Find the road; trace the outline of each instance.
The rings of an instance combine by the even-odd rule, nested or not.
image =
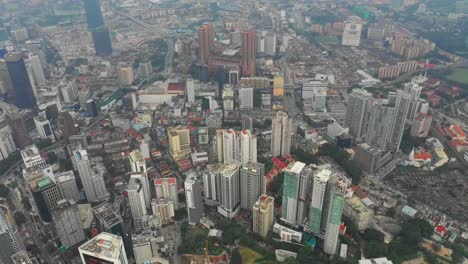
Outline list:
[[[160,27],[146,23],[129,15],[118,11],[114,9],[112,11],[117,14],[125,17],[135,23],[141,26],[146,30],[150,32],[159,36],[159,37],[163,37],[167,35],[167,30],[166,32],[162,31]]]

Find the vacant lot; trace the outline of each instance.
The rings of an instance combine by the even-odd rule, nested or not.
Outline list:
[[[447,76],[447,79],[457,82],[461,84],[468,84],[468,69],[455,69],[451,74]]]
[[[262,255],[257,252],[252,250],[252,249],[244,247],[239,249],[239,253],[241,254],[243,264],[254,264],[256,260],[262,259],[263,257]]]

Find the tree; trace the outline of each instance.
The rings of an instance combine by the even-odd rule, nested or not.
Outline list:
[[[25,221],[27,220],[25,216],[22,212],[16,212],[14,215],[14,219],[17,225],[19,226],[27,222]]]
[[[28,211],[32,209],[32,207],[29,201],[29,199],[23,196],[22,197],[22,204],[24,209],[28,210]]]
[[[48,155],[48,160],[49,164],[55,164],[53,163],[57,162],[58,158],[56,154],[54,153],[56,152],[51,151],[49,153],[48,151],[47,157]]]
[[[282,262],[285,264],[297,264],[298,262],[293,257],[289,257],[287,258]]]
[[[232,253],[232,263],[235,264],[242,264],[242,258],[238,249],[234,249]]]
[[[367,243],[364,253],[367,259],[368,258],[374,258],[381,257],[386,255],[386,247],[384,243],[385,242],[381,242],[374,241]]]
[[[0,197],[5,198],[7,197],[10,191],[10,189],[6,186],[4,184],[0,184]]]
[[[374,229],[369,228],[365,229],[363,236],[367,241],[378,242],[383,242],[384,240],[384,234],[379,231],[375,229]]]

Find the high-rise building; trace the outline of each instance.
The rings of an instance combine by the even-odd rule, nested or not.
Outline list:
[[[327,208],[326,223],[324,245],[324,253],[332,255],[336,254],[338,243],[341,221],[345,200],[345,196],[347,188],[347,183],[341,179],[337,178],[331,178],[328,183],[329,184],[327,192]]]
[[[26,148],[20,151],[20,153],[26,169],[31,168],[39,167],[43,167],[47,165],[47,164],[40,154],[39,150],[35,145],[31,145]]]
[[[174,207],[175,209],[179,209],[178,200],[177,179],[175,178],[160,178],[154,180],[154,184],[157,198],[160,199],[162,198],[166,200],[171,201],[174,203]]]
[[[284,94],[284,78],[280,76],[275,76],[273,83],[273,96],[277,97],[285,95]]]
[[[12,259],[14,264],[33,264],[38,263],[38,261],[35,257],[31,258],[28,255],[27,251],[23,250],[20,251],[11,256]]]
[[[17,115],[19,116],[12,116],[10,120],[13,136],[14,141],[17,147],[21,149],[24,149],[29,146],[33,143],[32,139],[29,137],[27,128],[25,122],[22,115]]]
[[[20,108],[34,108],[36,105],[36,100],[30,78],[24,61],[21,53],[8,53],[5,57],[6,64],[10,77],[12,84],[13,91],[15,100],[15,105]]]
[[[253,233],[257,234],[263,238],[267,238],[270,231],[273,225],[274,219],[274,198],[265,194],[262,194],[253,206],[252,210],[253,212],[253,221],[252,223]]]
[[[105,200],[109,195],[106,188],[102,173],[91,168],[91,161],[89,160],[87,151],[81,149],[73,152],[73,157],[76,161],[78,171],[88,202],[96,202]]]
[[[74,135],[79,133],[79,128],[75,123],[70,113],[66,111],[62,112],[61,111],[60,115],[63,127],[63,138],[66,140],[68,140],[70,136]]]
[[[222,164],[220,163],[217,163],[213,164],[207,165],[208,172],[204,174],[203,175],[203,183],[205,202],[209,205],[213,206],[218,204],[220,199],[219,197],[221,192],[219,187],[220,181],[220,170],[222,166]]]
[[[290,164],[284,171],[283,191],[282,204],[282,220],[292,225],[296,225],[296,221],[298,209],[298,200],[300,180],[300,176],[302,171],[307,164],[300,162],[295,162]]]
[[[129,183],[127,187],[127,192],[131,211],[135,228],[139,230],[142,228],[142,218],[147,215],[145,199],[143,190],[143,186],[139,180],[134,178],[131,178]]]
[[[55,137],[53,132],[51,126],[50,122],[46,116],[46,112],[44,111],[45,112],[40,112],[35,118],[34,116],[34,121],[36,128],[37,131],[40,137],[44,139],[49,139],[53,142],[55,141]]]
[[[146,166],[146,162],[143,158],[142,153],[138,150],[133,150],[129,155],[129,160],[132,172],[142,172],[146,173],[147,171]]]
[[[60,191],[57,185],[53,182],[51,178],[47,176],[43,177],[43,176],[40,172],[36,177],[32,177],[28,179],[28,184],[31,192],[34,199],[35,205],[39,214],[39,215],[44,222],[52,222],[52,217],[51,213],[57,206],[57,202],[63,199]]]
[[[201,145],[205,145],[209,144],[209,129],[206,127],[198,127],[198,144]]]
[[[167,132],[169,139],[170,152],[174,160],[180,160],[186,158],[191,154],[190,139],[190,132],[188,128],[189,127],[179,126],[177,127],[167,128]]]
[[[112,54],[112,42],[110,33],[107,27],[101,27],[92,30],[92,37],[96,56],[104,57],[111,56]]]
[[[195,86],[197,85],[195,81],[196,80],[191,79],[187,79],[186,82],[186,86],[187,102],[192,103],[196,102],[195,101]]]
[[[78,86],[74,78],[73,80],[61,82],[57,87],[57,89],[61,100],[65,103],[71,103],[75,102],[78,98],[79,97],[78,92]]]
[[[80,200],[80,194],[77,186],[76,179],[74,173],[70,170],[71,171],[62,172],[58,174],[55,175],[56,182],[59,189],[62,195],[63,199],[68,200],[72,200],[75,202],[79,202]]]
[[[104,26],[104,21],[101,10],[100,1],[101,0],[84,0],[84,6],[86,14],[88,26],[88,29],[93,29],[98,28]]]
[[[395,105],[395,113],[393,117],[392,124],[390,139],[388,146],[390,151],[397,152],[399,149],[401,142],[406,122],[406,119],[411,102],[411,94],[405,93],[404,91],[398,90],[397,93],[397,97]]]
[[[37,86],[41,86],[45,84],[46,83],[46,79],[45,75],[40,59],[37,55],[33,55],[31,56],[25,60],[25,65],[29,68],[30,68],[32,73],[33,79],[34,81]]]
[[[96,222],[98,228],[100,232],[106,232],[111,233],[118,236],[125,236],[125,227],[123,219],[118,210],[118,209],[114,208],[113,204],[112,204],[107,201],[93,207],[93,212]]]
[[[132,245],[136,263],[157,263],[156,259],[158,256],[158,240],[155,236],[151,235],[143,234],[132,234]]]
[[[358,46],[360,45],[360,41],[362,29],[362,24],[354,23],[346,23],[345,26],[343,33],[342,40],[342,45],[347,46]]]
[[[252,207],[256,202],[259,196],[266,193],[265,172],[264,165],[259,163],[251,162],[246,162],[240,169],[240,192],[241,208],[249,211],[252,210]]]
[[[16,151],[16,146],[14,142],[12,131],[10,125],[8,124],[8,120],[0,120],[0,160],[7,159],[10,155],[10,154]]]
[[[90,240],[85,243],[78,248],[81,260],[83,264],[93,264],[97,263],[108,264],[129,264],[126,253],[123,240],[121,236],[114,235],[110,233],[103,232],[94,237]]]
[[[212,24],[207,23],[209,24],[204,24],[200,27],[198,31],[199,35],[198,43],[199,45],[199,56],[200,64],[204,65],[208,64],[208,62],[210,54],[214,47],[214,33]]]
[[[365,142],[370,145],[377,147],[382,150],[386,150],[389,143],[391,132],[392,119],[395,111],[395,108],[386,105],[381,101],[374,101],[370,108],[370,112],[369,123],[366,136]]]
[[[223,103],[223,107],[224,111],[233,111],[234,109],[234,91],[232,85],[226,84],[225,83],[222,94]]]
[[[228,163],[237,160],[239,160],[239,143],[237,133],[232,129],[226,129],[228,130],[223,130],[222,145],[223,153],[223,161],[224,163]]]
[[[370,103],[372,99],[372,94],[363,89],[353,89],[352,93],[350,93],[347,105],[346,115],[345,119],[346,125],[347,127],[348,125],[350,134],[359,142],[365,135],[367,131],[368,119],[370,107]]]
[[[255,76],[255,61],[256,55],[255,40],[255,30],[251,29],[250,30],[246,30],[241,33],[242,43],[241,42],[242,50],[241,62],[242,72],[242,76],[245,77],[251,77]]]
[[[290,119],[287,113],[280,111],[276,113],[276,117],[272,121],[271,149],[272,156],[282,156],[290,153],[291,145],[291,139],[293,130],[292,129],[292,119]]]
[[[119,68],[118,79],[121,86],[129,86],[133,83],[134,79],[134,77],[133,70],[131,65],[124,65]]]
[[[315,112],[322,112],[326,110],[326,104],[327,94],[329,82],[326,80],[312,80],[307,83],[303,83],[302,94],[302,98],[305,100],[311,100],[313,109]]]
[[[216,132],[216,134],[213,140],[215,142],[214,147],[214,151],[216,154],[218,163],[222,163],[223,161],[224,152],[223,145],[223,140],[224,130],[222,129],[217,129]]]
[[[225,217],[230,218],[234,218],[237,214],[239,210],[240,206],[240,189],[239,169],[241,165],[238,161],[235,161],[223,164],[219,171],[219,189],[216,190],[219,192],[219,197],[218,212]]]
[[[151,198],[151,193],[149,181],[148,176],[148,174],[143,172],[132,172],[130,175],[130,180],[134,179],[139,182],[138,183],[142,185],[141,187],[143,191],[144,199],[146,208],[150,208]]]
[[[428,114],[423,113],[419,113],[414,120],[413,124],[412,124],[410,132],[411,136],[415,137],[426,138],[428,134],[431,126],[432,120],[432,116]]]
[[[151,76],[151,75],[153,72],[152,62],[153,61],[149,60],[146,62],[140,62],[139,65],[139,72],[141,76],[145,78]]]
[[[250,130],[241,130],[239,134],[240,141],[239,152],[240,157],[237,160],[241,162],[244,165],[248,163],[248,162],[252,162],[256,163],[257,161],[257,140],[256,136],[251,134]]]
[[[66,248],[69,248],[75,245],[84,240],[85,240],[85,236],[82,225],[82,222],[79,209],[77,204],[72,200],[64,200],[66,199],[58,201],[57,208],[52,211],[52,216],[53,222],[62,245]]]
[[[241,87],[239,90],[239,99],[240,103],[239,104],[239,108],[242,110],[246,110],[253,109],[254,105],[253,106],[254,90],[252,87]]]
[[[0,263],[9,264],[15,264],[11,257],[18,252],[24,248],[21,237],[19,233],[16,228],[12,222],[8,222],[6,218],[2,212],[0,212],[0,245],[1,243],[0,252]]]
[[[194,175],[189,175],[186,179],[184,183],[186,199],[186,203],[188,218],[188,224],[195,225],[199,224],[200,220],[203,216],[204,212],[203,208],[202,191],[202,184],[200,180]]]
[[[306,221],[307,221],[309,215],[310,203],[310,198],[312,187],[312,181],[313,171],[310,166],[305,166],[302,170],[300,174],[300,179],[298,197],[297,213],[296,220],[297,225],[305,226],[307,225]]]
[[[327,169],[323,169],[315,174],[313,178],[313,185],[310,208],[309,213],[309,224],[308,229],[314,234],[319,235],[321,234],[321,230],[323,214],[324,207],[325,195],[327,188],[328,181],[332,172]]]

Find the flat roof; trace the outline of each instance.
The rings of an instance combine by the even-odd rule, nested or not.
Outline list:
[[[89,254],[92,256],[104,257],[112,259],[118,259],[120,255],[123,242],[122,241],[122,237],[108,233],[102,232],[95,237],[85,243],[79,247],[80,252],[85,254]]]
[[[287,172],[295,173],[296,174],[300,174],[303,169],[306,165],[306,164],[302,162],[297,161],[294,163],[289,165],[286,169]]]

